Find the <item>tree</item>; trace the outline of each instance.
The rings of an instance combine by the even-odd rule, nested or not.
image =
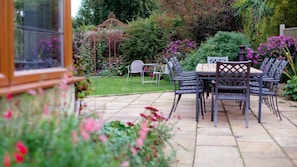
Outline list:
[[[161,10],[172,16],[177,16],[181,17],[185,25],[183,31],[188,31],[188,34],[191,34],[193,40],[194,40],[199,44],[207,38],[214,35],[219,31],[231,31],[237,29],[235,22],[234,17],[232,6],[233,1],[227,0],[195,0],[197,1],[189,0],[160,0],[160,4]]]
[[[124,0],[126,1],[120,0],[82,0],[82,3],[80,8],[79,9],[77,17],[75,19],[75,24],[76,26],[83,25],[97,25],[103,22],[103,21],[107,19],[109,13],[112,12],[116,15],[117,19],[123,22],[128,22],[136,19],[140,17],[141,18],[146,18],[150,16],[152,12],[152,11],[156,10],[158,5],[157,0]]]

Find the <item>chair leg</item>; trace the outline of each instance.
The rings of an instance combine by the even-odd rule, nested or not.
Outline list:
[[[218,115],[218,108],[217,99],[215,99],[214,102],[214,116],[213,114],[214,119],[213,117],[214,122],[214,126],[217,127]]]
[[[127,73],[126,84],[128,83],[129,77],[129,73]]]
[[[276,110],[276,114],[277,113],[280,119],[281,121],[282,119],[279,109],[277,101],[277,94],[275,97]]]
[[[203,120],[204,118],[204,113],[205,111],[204,110],[205,104],[203,104],[204,102],[203,96],[204,97],[202,93],[202,95],[200,94],[199,97],[200,101],[201,115]]]
[[[172,107],[169,115],[168,118],[170,118],[173,112],[175,112],[176,109],[179,101],[181,97],[181,93],[180,95],[179,93],[177,101],[176,99],[176,95],[174,95],[174,98]]]
[[[245,110],[245,118],[246,128],[248,128],[249,114],[249,103],[247,99],[244,103],[245,103],[245,108],[244,106]]]
[[[173,112],[175,112],[177,107],[182,95],[180,94],[179,93],[178,98],[176,104],[174,108]]]

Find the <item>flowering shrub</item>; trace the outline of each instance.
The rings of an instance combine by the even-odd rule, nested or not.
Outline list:
[[[294,59],[297,53],[297,48],[296,39],[292,37],[288,36],[273,36],[267,39],[267,43],[261,43],[257,49],[257,51],[252,50],[254,49],[248,48],[247,51],[247,58],[253,62],[255,64],[257,64],[259,59],[263,59],[266,57],[271,57],[285,59],[286,50],[284,49],[287,48],[290,52],[293,59]]]
[[[23,166],[41,166],[45,167],[60,166],[106,166],[110,167],[145,166],[169,166],[173,151],[165,153],[164,149],[165,145],[172,136],[173,123],[168,122],[156,108],[150,106],[146,107],[146,112],[141,114],[141,120],[136,123],[124,123],[119,121],[115,121],[108,123],[104,122],[102,113],[87,115],[80,118],[76,118],[72,115],[66,116],[59,111],[57,107],[47,103],[47,99],[43,97],[38,97],[41,106],[37,105],[30,99],[36,96],[45,96],[41,91],[30,90],[19,100],[13,102],[10,94],[2,98],[1,105],[6,107],[0,109],[0,138],[1,142],[0,147],[0,162],[2,166],[7,167],[20,165]],[[61,89],[66,89],[62,82],[59,87]],[[19,112],[15,111],[13,106],[19,107]]]
[[[56,37],[53,38],[47,39],[45,39],[40,41],[38,47],[38,48],[35,54],[37,55],[37,57],[44,60],[49,59],[56,59],[60,60],[61,56],[60,39]]]
[[[174,54],[175,56],[177,55],[179,59],[184,59],[186,55],[186,54],[190,53],[194,50],[197,49],[197,44],[193,41],[188,40],[190,39],[187,39],[183,40],[178,40],[170,42],[167,46],[165,52],[165,56],[168,58],[172,57]]]

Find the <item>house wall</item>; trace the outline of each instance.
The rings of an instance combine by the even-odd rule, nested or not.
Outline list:
[[[296,40],[297,38],[297,27],[287,28],[286,28],[284,24],[281,24],[280,27],[280,35],[288,36],[295,37]]]
[[[42,90],[43,89],[38,89],[33,91],[31,90],[26,93],[17,95],[13,95],[11,100],[8,100],[6,96],[1,98],[0,103],[0,113],[4,113],[7,109],[11,109],[12,113],[16,115],[21,112],[23,113],[25,112],[31,115],[43,113],[45,106],[48,106],[48,112],[64,113],[67,115],[75,113],[75,87],[73,83],[67,85],[67,89],[62,88],[58,86]],[[35,91],[35,94],[31,93]]]

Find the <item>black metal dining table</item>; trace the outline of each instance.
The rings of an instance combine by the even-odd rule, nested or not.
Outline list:
[[[214,80],[216,75],[216,64],[211,64],[203,63],[201,64],[197,64],[196,68],[197,86],[199,82],[199,80]],[[263,75],[264,75],[263,71],[255,68],[251,66],[250,73],[251,80],[255,80],[256,79],[259,83],[259,91],[262,92]],[[258,112],[258,123],[261,123],[261,119],[262,103],[262,95],[263,94],[259,93]],[[199,120],[199,97],[199,92],[197,89],[196,98],[196,122],[200,121]],[[198,90],[198,87],[197,88]]]

